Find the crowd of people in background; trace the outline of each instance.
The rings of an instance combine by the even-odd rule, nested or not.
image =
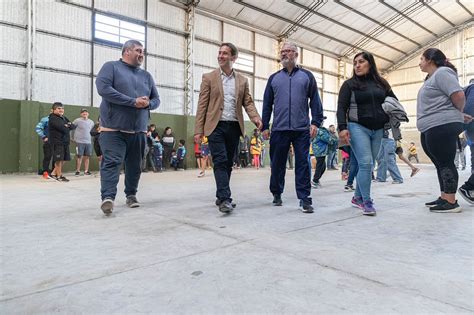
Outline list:
[[[335,125],[324,126],[323,109],[314,75],[296,64],[298,53],[296,45],[288,42],[283,44],[280,53],[283,68],[270,76],[264,93],[262,119],[257,112],[249,92],[247,79],[231,68],[239,53],[232,43],[223,43],[220,47],[218,57],[219,68],[203,76],[195,127],[193,149],[199,178],[205,176],[207,170],[213,167],[216,184],[216,204],[222,213],[229,213],[235,208],[229,185],[232,169],[252,167],[257,170],[265,166],[266,154],[269,148],[271,173],[270,188],[275,206],[282,206],[286,169],[295,169],[295,185],[302,212],[313,213],[311,189],[325,189],[321,179],[326,170],[338,170],[341,166],[341,179],[345,182],[344,191],[354,193],[350,204],[361,209],[364,215],[375,216],[376,210],[371,194],[372,183],[383,182],[390,176],[393,184],[402,184],[404,180],[396,162],[397,157],[411,168],[410,178],[420,172],[418,150],[415,140],[409,143],[407,156],[403,153],[400,123],[408,122],[408,117],[389,84],[378,72],[373,55],[368,52],[359,52],[353,59],[353,76],[344,82],[339,92],[337,112],[337,132]],[[53,103],[50,115],[41,118],[35,129],[42,142],[44,156],[40,173],[46,179],[69,182],[63,173],[64,163],[71,160],[70,145],[71,137],[76,147],[75,176],[86,175],[90,175],[90,159],[94,150],[100,163],[101,179],[102,210],[107,215],[112,212],[120,170],[124,167],[127,205],[131,207],[139,206],[136,193],[141,172],[185,169],[187,152],[185,139],[176,140],[171,127],[165,127],[160,137],[156,124],[147,125],[150,110],[158,108],[160,101],[152,76],[146,71],[132,71],[139,68],[143,60],[143,48],[139,42],[131,40],[124,44],[121,60],[106,63],[98,74],[97,89],[103,100],[100,108],[102,117],[96,122],[90,120],[88,109],[81,109],[80,116],[71,122],[64,114],[64,106],[58,102]],[[438,48],[429,48],[421,55],[419,66],[427,75],[417,97],[417,127],[421,134],[421,147],[436,167],[441,195],[435,200],[425,204],[433,212],[461,212],[455,196],[457,191],[469,202],[474,204],[474,175],[458,189],[458,167],[463,171],[466,167],[465,147],[474,145],[472,81],[464,90],[459,84],[455,68]],[[245,133],[242,114],[243,107],[256,127],[250,137]],[[139,78],[145,85],[134,89],[128,83]],[[110,111],[119,109],[116,116],[109,115]],[[144,95],[136,98],[127,97],[138,93]],[[236,94],[244,96],[237,99],[242,103],[236,104]],[[270,127],[270,118],[273,114],[273,121]],[[474,155],[471,149],[471,162]]]

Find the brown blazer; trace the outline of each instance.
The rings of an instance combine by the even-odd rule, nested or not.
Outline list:
[[[208,136],[214,131],[222,115],[224,104],[223,87],[220,68],[209,73],[203,74],[199,97],[198,106],[196,114],[194,134],[201,134]],[[242,107],[244,107],[250,119],[260,117],[256,109],[252,98],[249,92],[249,86],[247,78],[234,70],[236,86],[235,92],[236,94],[236,115],[243,135],[245,132]]]

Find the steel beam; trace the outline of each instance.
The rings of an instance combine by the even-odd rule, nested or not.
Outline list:
[[[254,10],[267,15],[285,22],[293,25],[294,21],[283,17],[247,3],[243,2],[243,0],[232,0],[235,2]],[[304,25],[298,24],[298,27],[307,31],[315,34],[319,36],[327,38],[336,42],[340,43],[349,47],[354,47],[360,50],[365,50],[359,46],[355,46],[350,43],[328,35],[317,31]],[[386,61],[392,64],[395,62],[382,56],[373,54],[378,58]]]

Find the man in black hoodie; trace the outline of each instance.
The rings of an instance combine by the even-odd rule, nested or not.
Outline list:
[[[52,112],[49,117],[48,127],[49,129],[49,140],[53,154],[54,168],[51,175],[55,179],[59,181],[68,182],[69,180],[62,175],[62,169],[64,162],[70,160],[70,153],[69,149],[70,137],[70,131],[77,127],[64,116],[64,108],[61,102],[55,102],[52,106]]]

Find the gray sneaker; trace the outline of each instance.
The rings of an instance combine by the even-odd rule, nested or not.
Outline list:
[[[229,213],[233,211],[233,208],[231,204],[232,203],[227,200],[221,202],[219,206],[219,211],[223,213]]]
[[[114,205],[114,200],[113,200],[109,198],[106,198],[102,201],[101,205],[101,209],[106,216],[109,216],[112,212]]]
[[[136,208],[140,206],[140,205],[135,195],[130,195],[126,197],[126,203],[129,208]]]

